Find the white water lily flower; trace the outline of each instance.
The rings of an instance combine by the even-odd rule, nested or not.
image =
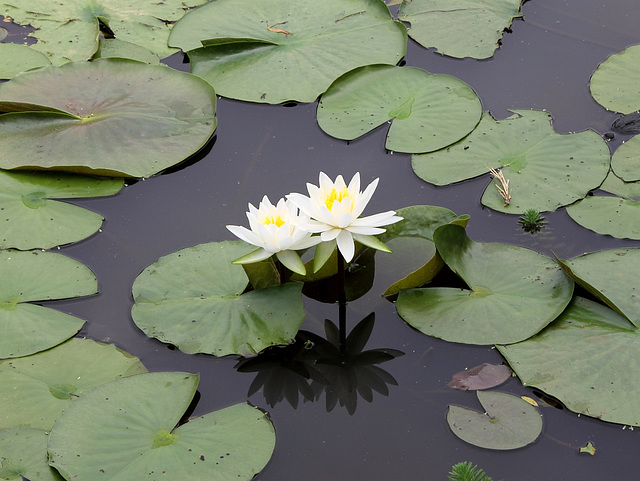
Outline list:
[[[305,214],[311,218],[299,227],[312,233],[320,233],[323,242],[336,241],[339,250],[346,262],[350,262],[354,258],[355,248],[354,240],[373,248],[389,252],[389,248],[373,236],[386,232],[381,226],[389,225],[402,220],[393,210],[365,217],[360,217],[371,198],[377,186],[379,179],[375,179],[362,193],[360,189],[360,176],[357,172],[347,186],[340,174],[334,182],[322,171],[319,176],[319,186],[307,183],[309,197],[295,193],[288,195],[287,199],[291,201]]]
[[[312,237],[311,232],[299,228],[299,224],[305,224],[309,221],[307,217],[298,213],[298,208],[290,201],[281,198],[275,206],[271,203],[267,196],[264,196],[257,209],[249,202],[247,216],[251,229],[242,226],[230,225],[226,226],[232,233],[244,241],[255,246],[260,249],[232,262],[236,264],[245,264],[257,262],[264,260],[275,254],[282,264],[298,274],[305,275],[306,270],[299,256],[295,251],[308,248],[321,242],[320,237]]]

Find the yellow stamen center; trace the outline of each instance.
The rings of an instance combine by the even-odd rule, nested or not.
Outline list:
[[[271,215],[273,216],[266,216],[261,224],[266,225],[274,224],[278,227],[280,227],[285,224],[285,222],[281,217],[280,215],[275,216]]]
[[[325,204],[329,210],[332,210],[333,204],[336,199],[339,203],[344,199],[350,197],[349,191],[345,185],[339,192],[334,187],[331,191],[326,197]]]

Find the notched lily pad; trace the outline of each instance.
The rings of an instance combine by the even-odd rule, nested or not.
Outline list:
[[[248,283],[248,279],[242,267],[230,263],[252,251],[252,247],[241,241],[226,241],[198,245],[163,257],[143,271],[134,282],[133,293],[135,303],[132,309],[133,320],[148,336],[173,344],[185,353],[206,353],[221,356],[231,354],[252,355],[271,345],[288,344],[293,340],[305,316],[301,295],[302,283],[289,283],[243,293]]]
[[[88,480],[101,479],[122,479],[139,480],[147,478],[186,479],[194,481],[207,481],[218,479],[250,480],[268,463],[275,445],[275,434],[273,426],[265,413],[245,403],[235,405],[198,417],[178,426],[196,391],[199,375],[179,372],[154,372],[120,379],[96,388],[72,404],[57,421],[49,437],[48,450],[51,464],[68,479]]]
[[[476,127],[482,114],[482,106],[475,92],[466,84],[457,78],[446,75],[435,75],[416,67],[398,67],[386,65],[369,65],[349,72],[336,80],[322,96],[317,111],[318,124],[328,135],[345,140],[353,140],[391,121],[385,146],[390,151],[414,153],[429,152],[443,148],[461,139]]]
[[[12,43],[0,43],[0,79],[10,79],[19,73],[35,68],[48,66],[52,64],[45,55],[25,45]]]
[[[0,250],[0,329],[0,358],[13,358],[29,355],[52,347],[75,335],[81,328],[85,321],[59,311],[33,304],[31,302],[79,297],[97,293],[97,282],[94,273],[88,268],[79,262],[60,254],[36,251],[25,252]]]
[[[522,214],[528,209],[534,209],[540,212],[552,211],[581,199],[602,183],[609,169],[610,153],[607,145],[600,135],[591,130],[570,134],[559,135],[553,130],[551,117],[547,112],[532,110],[513,110],[514,115],[504,120],[494,120],[489,113],[485,113],[477,128],[466,137],[448,148],[428,154],[413,155],[412,166],[416,174],[424,180],[435,185],[446,185],[483,175],[493,169],[501,169],[504,176],[509,182],[511,201],[507,206],[497,191],[494,180],[488,185],[482,197],[482,204],[495,210],[507,213]]]
[[[634,45],[618,53],[612,55],[599,65],[590,80],[590,87],[591,93],[595,100],[604,107],[609,110],[626,114],[640,110],[640,45]]]
[[[611,167],[616,176],[626,182],[633,182],[640,181],[640,135],[633,137],[618,147],[612,156]]]
[[[216,129],[215,93],[210,85],[195,76],[163,66],[155,66],[124,59],[98,59],[91,62],[72,62],[59,67],[49,67],[22,73],[0,87],[0,111],[11,112],[0,116],[0,148],[4,154],[0,160],[0,169],[49,169],[96,175],[127,177],[148,177],[185,159],[203,147]]]
[[[57,471],[49,466],[47,458],[47,446],[48,436],[44,430],[27,428],[15,428],[13,429],[0,430],[0,480],[7,480],[52,481],[64,481]]]
[[[487,391],[477,391],[477,397],[485,411],[484,413],[458,406],[449,406],[447,421],[453,433],[465,442],[487,449],[504,450],[518,449],[534,442],[541,433],[543,425],[541,416],[534,407],[518,397],[510,394]]]
[[[398,313],[408,323],[425,334],[450,341],[471,344],[505,344],[521,341],[537,333],[559,315],[570,301],[573,290],[573,283],[552,260],[543,255],[525,248],[505,244],[477,243],[468,238],[463,227],[456,225],[443,225],[434,232],[435,245],[446,264],[468,285],[469,289],[450,288],[446,287],[411,289],[400,291],[397,302]]]

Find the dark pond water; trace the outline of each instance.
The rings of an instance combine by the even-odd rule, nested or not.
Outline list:
[[[55,303],[58,308],[90,320],[80,334],[97,340],[111,342],[141,358],[150,370],[181,370],[200,373],[200,398],[193,414],[201,414],[246,400],[269,411],[277,432],[277,445],[271,461],[257,479],[264,481],[305,480],[445,480],[452,464],[467,460],[482,466],[495,480],[591,480],[632,479],[631,471],[640,450],[640,433],[554,408],[541,408],[545,430],[536,444],[510,452],[489,451],[463,443],[449,431],[445,418],[449,403],[480,408],[474,394],[452,390],[445,385],[453,373],[484,362],[501,363],[501,357],[492,347],[473,347],[443,342],[417,333],[400,319],[393,304],[380,297],[389,280],[379,274],[370,292],[347,306],[349,328],[373,311],[377,321],[367,348],[393,348],[406,354],[381,366],[398,381],[386,397],[376,393],[371,404],[360,398],[353,416],[340,406],[327,413],[324,396],[316,402],[299,402],[297,409],[285,400],[270,408],[261,390],[248,398],[248,391],[255,375],[234,370],[237,359],[184,354],[142,334],[131,321],[131,285],[140,271],[163,255],[200,243],[233,238],[224,225],[244,223],[247,202],[257,203],[266,193],[273,201],[293,191],[304,192],[306,181],[316,182],[320,169],[330,175],[361,173],[364,184],[380,176],[380,185],[365,214],[417,204],[439,205],[472,217],[467,230],[472,239],[520,245],[564,258],[599,249],[639,245],[635,242],[599,236],[575,224],[563,210],[547,216],[549,227],[534,236],[521,231],[516,218],[481,208],[479,198],[490,178],[485,177],[446,188],[431,187],[412,174],[409,155],[388,153],[383,149],[385,132],[380,129],[350,144],[327,137],[315,124],[315,103],[293,107],[256,105],[221,99],[218,108],[219,128],[206,154],[184,168],[129,185],[117,197],[76,202],[107,217],[101,233],[61,251],[86,263],[98,276],[101,294],[83,300]],[[608,55],[640,42],[640,11],[637,0],[531,0],[523,6],[525,20],[517,20],[492,60],[457,60],[441,56],[410,41],[406,62],[434,73],[448,73],[463,79],[476,90],[485,107],[501,119],[513,108],[548,109],[559,133],[592,129],[604,135],[616,116],[597,105],[588,92],[589,76]],[[308,315],[302,328],[322,335],[324,318],[337,319],[337,306],[304,299]],[[535,396],[514,378],[498,389],[520,395]],[[589,440],[598,448],[595,456],[577,453]],[[625,137],[617,136],[609,145],[614,150]],[[186,69],[177,56],[170,65]]]

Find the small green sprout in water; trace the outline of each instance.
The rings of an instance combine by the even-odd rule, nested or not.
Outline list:
[[[519,218],[518,222],[526,232],[533,233],[539,232],[546,224],[547,222],[543,216],[535,209],[529,209],[524,212],[524,214]]]
[[[448,481],[492,481],[492,478],[486,475],[484,471],[471,463],[472,462],[461,462],[453,465],[448,477]]]

